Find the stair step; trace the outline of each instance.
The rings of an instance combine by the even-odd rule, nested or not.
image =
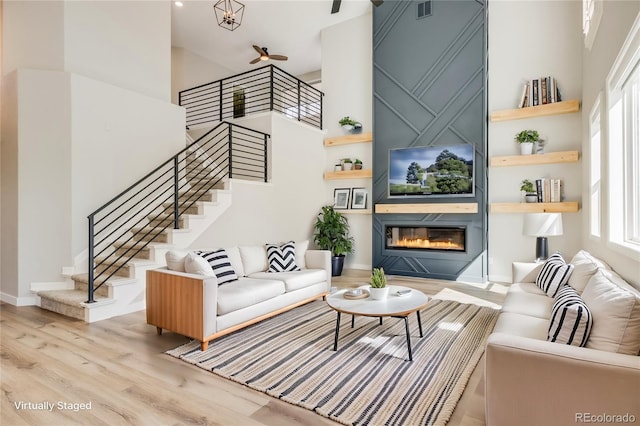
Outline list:
[[[189,179],[189,192],[201,190],[206,187],[206,191],[219,189],[220,190],[224,190],[224,182],[217,182],[215,185],[211,186],[211,182],[209,182],[205,179],[202,180],[196,179],[192,181]]]
[[[147,236],[148,227],[142,227],[140,228],[134,228],[130,231],[135,235],[132,236],[132,240],[137,242],[141,241],[145,241],[161,243],[169,243],[169,230],[158,231],[158,229],[151,231]]]
[[[156,215],[151,215],[153,216],[148,217],[149,221],[149,225],[153,227],[163,227],[167,224],[172,229],[174,225],[173,215],[167,216],[169,215],[162,215],[154,219],[150,219]],[[178,226],[181,230],[185,225],[185,220],[182,216],[178,220]],[[137,257],[143,257],[138,254]],[[151,250],[147,249],[143,249],[146,250]]]
[[[161,217],[162,214],[168,213],[173,215],[173,203],[164,203],[163,205],[164,211],[160,213],[155,213],[148,216],[150,220],[155,216]],[[194,204],[185,209],[184,207],[181,207],[180,210],[182,214],[199,214],[199,205],[197,201]]]
[[[85,308],[83,304],[87,301],[88,297],[86,291],[76,290],[50,290],[37,292],[41,299],[41,308],[70,317],[85,321]],[[107,302],[111,300],[107,298],[95,298],[99,302]]]
[[[118,255],[124,254],[128,250],[128,254],[135,253],[138,249],[143,248],[135,257],[140,258],[149,259],[151,254],[152,250],[159,248],[169,247],[169,245],[160,243],[150,242],[146,242],[134,241],[131,240],[123,242],[117,242],[113,244],[115,251]]]
[[[100,265],[95,268],[96,275],[101,273],[104,271],[108,271],[102,276],[106,276],[115,271],[115,275],[123,277],[133,277],[136,266],[137,267],[151,266],[156,265],[156,262],[148,259],[135,258],[128,260],[124,258],[119,260],[104,258],[96,258],[96,263],[106,262],[104,265]]]

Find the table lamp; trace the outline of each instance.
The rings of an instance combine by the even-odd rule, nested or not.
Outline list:
[[[548,256],[548,245],[547,236],[558,236],[563,234],[563,230],[562,217],[561,213],[532,213],[530,214],[525,214],[523,224],[523,235],[536,236],[536,262],[545,261]]]

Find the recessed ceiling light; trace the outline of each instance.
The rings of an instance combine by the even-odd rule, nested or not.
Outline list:
[[[183,2],[179,1],[175,1],[174,4],[179,7],[182,7],[183,6]]]

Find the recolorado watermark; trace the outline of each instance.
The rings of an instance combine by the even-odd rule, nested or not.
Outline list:
[[[62,411],[72,411],[77,412],[92,409],[92,401],[85,402],[79,403],[81,402],[54,401],[41,401],[37,402],[25,401],[14,401],[14,405],[16,410],[48,411],[51,412],[55,410]]]
[[[618,423],[636,423],[636,417],[632,414],[628,413],[622,414],[601,414],[589,413],[583,412],[585,413],[575,413],[575,423],[609,423],[613,424]]]

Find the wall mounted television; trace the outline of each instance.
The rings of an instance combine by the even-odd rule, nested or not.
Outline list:
[[[434,197],[453,196],[457,197],[474,196],[474,147],[467,144],[427,146],[393,149],[389,150],[389,178],[388,183],[389,197]]]

